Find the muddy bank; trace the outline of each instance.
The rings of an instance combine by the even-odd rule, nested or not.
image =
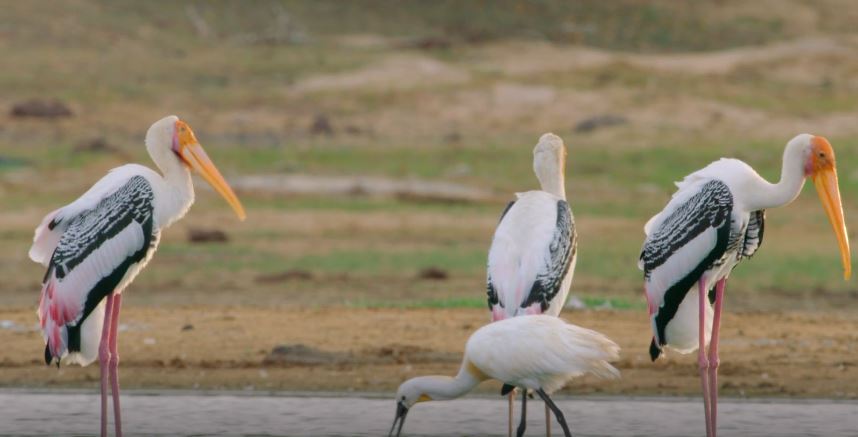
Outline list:
[[[162,309],[129,306],[123,310],[120,346],[123,387],[133,388],[188,388],[262,390],[393,391],[403,379],[422,374],[455,374],[467,336],[486,321],[485,311],[474,309],[359,309],[337,308],[299,309],[228,307],[178,307]],[[824,312],[725,313],[721,347],[721,391],[726,396],[858,398],[858,314]],[[563,317],[577,324],[604,332],[623,348],[618,366],[623,376],[619,382],[582,378],[565,389],[566,394],[695,395],[699,392],[695,357],[668,353],[667,358],[651,364],[647,351],[650,336],[645,311],[567,311]],[[98,366],[49,368],[42,361],[43,344],[30,308],[0,311],[0,341],[4,346],[0,352],[0,385],[11,387],[97,387]],[[310,359],[276,360],[275,347],[304,345],[294,353],[311,353]],[[486,382],[479,389],[486,394],[499,390],[499,384]]]

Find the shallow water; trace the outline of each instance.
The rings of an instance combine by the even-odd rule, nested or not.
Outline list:
[[[240,393],[131,392],[122,395],[124,436],[369,436],[387,435],[396,407],[392,399],[374,397],[302,395],[248,395]],[[696,399],[654,398],[587,397],[567,398],[557,397],[557,402],[564,412],[575,436],[686,436],[703,435],[703,418],[701,402]],[[814,400],[806,401],[724,399],[719,404],[719,436],[858,436],[858,402]],[[58,393],[0,390],[0,436],[69,436],[92,435],[98,432],[98,397],[95,393],[62,391]],[[499,398],[469,397],[453,401],[421,403],[412,408],[403,431],[403,436],[421,436],[506,435],[506,402]],[[543,403],[533,400],[529,405],[527,436],[544,436]],[[555,422],[552,426],[553,435],[563,435]]]

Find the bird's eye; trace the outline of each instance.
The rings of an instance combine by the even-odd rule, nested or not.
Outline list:
[[[818,155],[820,158],[824,158],[825,157],[825,153],[823,152],[819,152]]]
[[[407,398],[403,395],[401,398],[402,401],[405,401],[406,399]]]

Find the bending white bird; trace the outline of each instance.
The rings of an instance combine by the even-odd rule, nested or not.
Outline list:
[[[785,148],[780,182],[773,184],[766,181],[744,162],[734,159],[721,159],[677,182],[678,189],[663,211],[651,218],[645,226],[646,239],[640,256],[639,267],[644,271],[645,285],[654,336],[650,348],[650,354],[653,361],[659,357],[664,346],[669,346],[681,353],[689,353],[697,349],[700,375],[703,389],[707,436],[715,437],[717,428],[717,398],[718,340],[725,285],[730,272],[741,260],[752,257],[762,242],[766,209],[788,205],[798,196],[807,177],[812,179],[834,230],[840,249],[845,279],[851,276],[851,258],[841,202],[833,149],[824,137],[802,134],[792,139]],[[705,352],[706,343],[710,344],[708,358]]]
[[[194,199],[191,168],[203,176],[226,200],[242,220],[246,217],[242,205],[198,142],[190,126],[173,115],[155,122],[147,132],[145,141],[148,153],[164,175],[143,166],[131,164],[113,169],[77,200],[48,214],[36,230],[33,244],[29,252],[30,258],[46,267],[38,313],[41,327],[46,344],[44,356],[46,363],[88,365],[98,357],[101,370],[101,436],[107,435],[107,394],[108,376],[112,392],[116,434],[121,437],[121,421],[118,376],[117,328],[123,290],[147,263],[157,248],[161,230],[186,214]]]
[[[408,411],[415,403],[436,400],[448,400],[463,396],[483,381],[493,379],[526,390],[531,389],[542,398],[551,409],[567,436],[571,435],[563,414],[550,398],[550,394],[561,388],[573,378],[589,373],[606,378],[617,378],[620,372],[608,363],[619,358],[619,347],[605,336],[597,332],[567,323],[557,317],[545,315],[533,315],[507,319],[486,325],[476,331],[468,340],[460,369],[456,377],[440,376],[426,376],[410,379],[400,386],[396,395],[397,406],[395,418],[389,434],[400,435]],[[524,413],[518,431],[518,437],[524,434],[525,416]],[[526,405],[527,396],[523,396],[522,405]]]
[[[577,246],[577,237],[572,212],[566,200],[565,173],[566,148],[561,138],[551,133],[545,133],[533,150],[533,167],[542,189],[516,194],[517,199],[509,204],[502,214],[494,235],[488,258],[487,287],[488,301],[492,322],[526,314],[544,314],[558,316],[567,298],[575,269]],[[505,386],[501,394],[509,394],[509,435],[512,431],[514,389]],[[546,404],[546,430],[550,429],[550,416]]]

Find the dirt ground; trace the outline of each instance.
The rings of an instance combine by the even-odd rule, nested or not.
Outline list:
[[[486,321],[486,311],[475,309],[419,309],[415,310],[338,308],[308,309],[216,307],[186,307],[163,310],[128,306],[123,314],[120,342],[122,383],[125,388],[245,389],[250,390],[392,391],[406,378],[424,374],[455,374],[467,336]],[[858,398],[858,317],[854,314],[802,312],[725,314],[721,347],[721,391],[726,396]],[[699,392],[695,357],[673,353],[653,364],[646,353],[650,335],[645,314],[637,311],[567,311],[563,317],[577,324],[604,332],[622,346],[621,360],[615,364],[623,373],[620,381],[601,381],[586,376],[565,388],[568,394],[693,395]],[[99,367],[46,367],[42,361],[42,344],[31,309],[0,311],[5,329],[0,330],[1,385],[35,387],[97,387]],[[305,345],[290,354],[270,354],[277,345]],[[496,382],[482,384],[481,390],[492,392],[500,387]]]

